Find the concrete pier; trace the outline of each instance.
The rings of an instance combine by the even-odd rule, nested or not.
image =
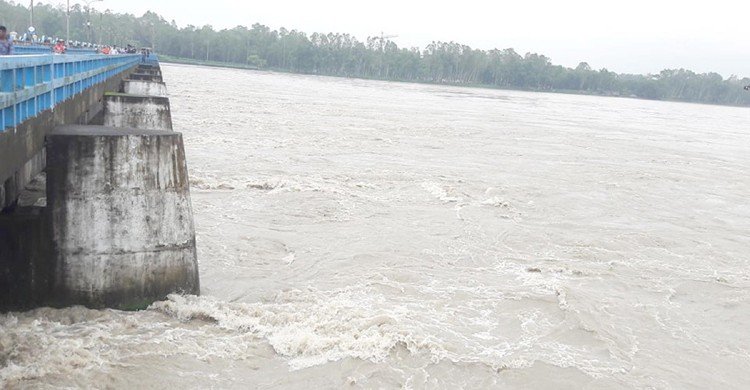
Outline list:
[[[162,82],[142,80],[132,80],[128,79],[123,81],[123,92],[126,94],[135,95],[158,96],[167,97],[167,91],[166,84]]]
[[[0,62],[4,77],[24,83],[2,83],[0,125],[0,310],[21,310],[41,306],[84,305],[91,308],[142,309],[172,293],[198,294],[200,290],[192,211],[182,135],[172,131],[171,109],[157,59],[153,57],[143,64],[140,56],[62,56],[31,58],[5,56]]]
[[[146,130],[173,130],[172,125],[170,106],[168,98],[163,96],[133,95],[120,93],[109,93],[105,95],[104,126],[141,129]]]
[[[42,207],[19,207],[13,214],[0,214],[0,311],[11,309],[16,310],[38,306],[47,305],[52,292],[55,265],[52,256],[50,237],[50,226],[48,218]]]
[[[157,74],[137,72],[132,74],[131,74],[129,78],[133,80],[143,80],[148,81],[163,82],[163,79],[160,73],[158,74]]]
[[[161,76],[161,71],[159,67],[155,66],[140,66],[138,69],[138,73],[141,74],[145,74],[162,77]]]
[[[47,204],[50,214],[56,265],[54,287],[56,303],[60,305],[81,304],[90,307],[112,307],[122,309],[140,309],[173,293],[199,294],[199,284],[192,213],[182,135],[176,132],[94,126],[66,126],[55,130],[48,138]]]

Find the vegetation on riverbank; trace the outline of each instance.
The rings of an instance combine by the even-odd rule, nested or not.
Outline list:
[[[179,57],[174,56],[161,53],[159,53],[159,60],[163,63],[169,63],[193,65],[239,69],[260,70],[256,66],[249,64],[214,61],[207,61],[203,60]]]
[[[742,89],[750,83],[750,78],[730,77],[726,79],[716,73],[697,73],[683,69],[670,69],[647,75],[618,74],[604,69],[595,70],[583,61],[575,69],[553,64],[550,58],[533,52],[522,55],[511,49],[478,50],[455,42],[433,42],[425,48],[400,48],[391,40],[371,36],[363,43],[347,33],[309,34],[281,28],[277,31],[256,23],[250,28],[242,26],[217,31],[208,25],[202,27],[188,26],[182,28],[152,12],[139,17],[128,14],[91,12],[91,29],[86,29],[87,9],[76,4],[71,11],[71,39],[88,40],[145,46],[155,46],[158,53],[185,63],[256,69],[266,69],[309,74],[442,84],[479,86],[536,91],[578,93],[729,105],[750,106],[750,94]],[[35,7],[36,31],[63,37],[65,29],[64,8],[46,4]],[[28,20],[28,8],[0,0],[0,22],[5,23],[11,30],[24,31]]]

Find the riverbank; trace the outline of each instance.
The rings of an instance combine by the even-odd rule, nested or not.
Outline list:
[[[161,62],[166,63],[182,64],[215,67],[227,68],[240,69],[255,70],[259,70],[259,68],[247,64],[231,63],[214,61],[210,61],[198,60],[180,57],[171,56],[163,54],[159,54],[159,58]]]
[[[403,83],[427,85],[435,85],[483,89],[492,90],[499,90],[544,93],[603,97],[633,99],[639,100],[694,104],[711,106],[734,107],[748,108],[744,105],[721,104],[687,100],[665,99],[651,99],[634,95],[623,95],[608,93],[593,93],[589,91],[550,89],[539,90],[541,89],[505,88],[491,85],[481,84],[449,83],[439,83],[424,81],[389,79],[347,76],[299,72],[295,72],[283,69],[269,68],[260,69],[258,67],[246,64],[198,60],[159,54],[160,62],[167,63],[191,65],[223,68],[266,71],[281,73],[354,79],[383,81],[399,83]]]

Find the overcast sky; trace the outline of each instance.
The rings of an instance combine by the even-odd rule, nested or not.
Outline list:
[[[105,0],[95,6],[101,10],[108,9],[140,15],[147,10],[154,11],[182,26],[189,24],[200,26],[207,24],[220,28],[261,23],[275,29],[282,27],[308,32],[348,32],[363,40],[369,35],[387,34],[398,35],[394,40],[401,46],[424,46],[433,40],[454,41],[484,49],[513,47],[521,54],[531,51],[547,55],[556,63],[572,67],[585,60],[596,69],[604,67],[617,72],[643,73],[656,72],[662,69],[683,67],[699,71],[716,71],[726,76],[733,74],[750,77],[750,0],[679,1],[671,0],[598,0],[535,0],[493,1],[463,0],[459,1],[385,0],[356,1],[352,0],[260,1],[214,0]]]

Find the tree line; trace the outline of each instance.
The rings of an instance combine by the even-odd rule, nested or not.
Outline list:
[[[283,28],[276,30],[260,24],[217,30],[210,25],[181,27],[150,11],[139,17],[129,14],[101,12],[76,4],[71,7],[71,39],[106,44],[152,46],[160,54],[198,61],[229,63],[253,68],[322,75],[402,81],[554,92],[566,92],[729,105],[750,106],[750,94],[742,88],[750,83],[750,78],[723,77],[717,73],[698,73],[684,69],[668,69],[656,74],[620,74],[604,69],[594,70],[584,61],[574,68],[553,64],[550,58],[536,53],[521,54],[512,49],[479,50],[454,42],[434,42],[423,48],[401,48],[391,40],[375,36],[362,41],[349,34],[331,33],[307,33]],[[35,8],[34,23],[39,34],[65,37],[65,9],[61,6],[38,4]],[[13,2],[0,1],[0,22],[21,34],[29,25],[29,8]]]

